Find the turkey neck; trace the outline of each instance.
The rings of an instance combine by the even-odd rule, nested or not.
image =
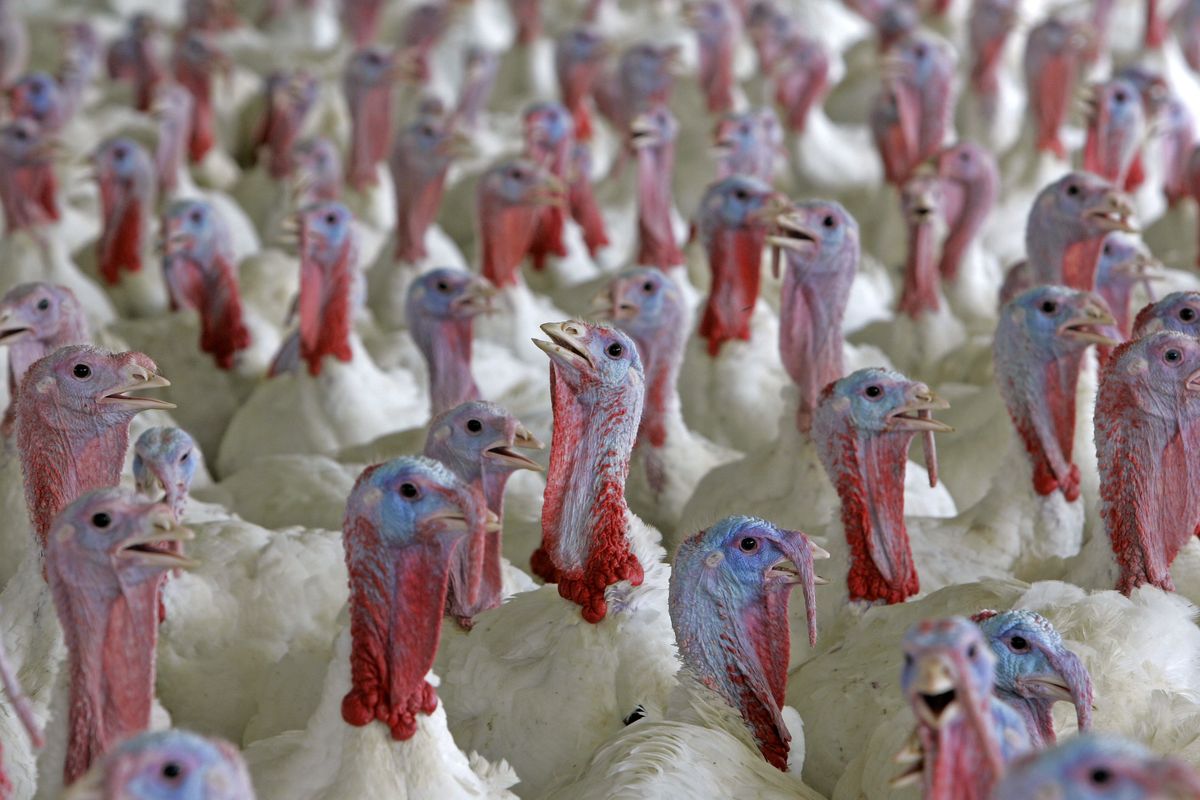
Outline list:
[[[88,416],[83,421],[50,405],[39,406],[37,397],[30,397],[24,403],[19,398],[37,390],[24,385],[18,400],[17,423],[18,444],[25,484],[25,494],[30,516],[40,546],[44,552],[46,538],[54,518],[71,502],[88,491],[118,485],[128,444],[128,428],[135,413],[109,413],[104,416]]]
[[[384,160],[391,137],[392,102],[390,85],[355,90],[350,91],[350,108],[352,124],[351,140],[346,173],[347,181],[355,190],[362,191],[377,183],[375,165]]]
[[[758,298],[761,275],[761,261],[765,232],[758,228],[745,227],[738,229],[721,228],[713,232],[707,242],[712,283],[698,331],[708,342],[707,353],[714,358],[725,342],[733,339],[750,340],[750,321]]]
[[[483,276],[498,288],[518,285],[520,281],[520,266],[532,241],[536,220],[534,210],[524,206],[499,203],[485,197],[480,209],[480,229],[481,269]]]
[[[861,435],[847,423],[842,431],[834,434],[832,445],[821,446],[820,451],[829,472],[837,476],[835,487],[841,501],[841,520],[850,551],[848,586],[850,600],[881,601],[889,604],[902,602],[919,591],[919,580],[913,560],[904,520],[904,479],[909,445],[914,435],[911,431]]]
[[[417,170],[403,169],[394,171],[397,189],[396,205],[397,219],[395,256],[397,260],[409,263],[418,263],[426,257],[425,236],[436,217],[442,200],[446,171],[444,167],[431,176],[413,175]]]
[[[961,718],[939,728],[920,726],[919,735],[926,760],[924,779],[924,797],[928,800],[989,800],[992,785],[998,776],[989,767],[986,747],[972,727]],[[986,709],[981,712],[990,716],[990,711]]]
[[[953,280],[957,278],[964,257],[982,226],[994,201],[995,190],[994,181],[985,182],[977,180],[957,184],[963,191],[961,212],[949,227],[944,238],[938,270],[944,280]]]
[[[684,263],[683,256],[675,240],[671,219],[672,197],[671,182],[675,160],[675,146],[673,141],[666,141],[656,145],[643,147],[637,150],[636,190],[637,194],[638,244],[637,263],[664,269]]]
[[[786,273],[781,291],[779,347],[784,365],[799,391],[797,425],[800,432],[807,432],[811,426],[811,415],[821,391],[827,384],[843,376],[843,349],[842,320],[856,266],[856,257],[848,253],[830,257],[827,264],[808,265],[800,255],[789,252]]]
[[[653,333],[651,337],[639,336],[626,329],[635,342],[642,356],[646,387],[644,407],[637,435],[637,444],[660,448],[666,444],[668,427],[667,422],[671,415],[680,415],[680,404],[677,387],[678,374],[681,366],[685,329],[681,326],[672,323]]]
[[[1194,496],[1195,478],[1200,457],[1200,425],[1181,414],[1150,418],[1131,396],[1129,387],[1100,393],[1094,418],[1101,478],[1101,512],[1120,572],[1116,589],[1128,595],[1134,588],[1149,583],[1170,592],[1175,590],[1169,567],[1180,549],[1197,533],[1196,517],[1200,504]]]
[[[0,164],[0,205],[3,209],[7,234],[21,230],[29,230],[58,218],[58,210],[56,197],[57,181],[49,165],[38,164],[26,165]]]
[[[1033,469],[1033,487],[1039,495],[1049,495],[1059,488],[1068,502],[1076,500],[1080,493],[1078,468],[1072,463],[1076,413],[1076,391],[1082,363],[1083,349],[1076,349],[1056,356],[1038,366],[1022,359],[1012,363],[1004,350],[997,350],[997,382],[1014,426],[1024,445]]]
[[[937,289],[938,285],[938,276],[935,259],[936,234],[932,219],[916,222],[910,225],[903,292],[900,302],[900,309],[913,319],[919,318],[926,312],[936,312],[940,305]]]
[[[394,740],[408,740],[417,732],[417,713],[430,714],[437,708],[437,694],[424,677],[432,667],[440,637],[442,615],[446,599],[449,560],[454,543],[437,535],[401,544],[392,543],[373,523],[359,516],[347,522],[344,535],[350,586],[349,612],[352,644],[350,657],[351,689],[342,702],[342,718],[349,724],[361,727],[378,720],[387,725]]]
[[[1026,237],[1026,246],[1030,267],[1038,283],[1059,284],[1087,291],[1094,290],[1096,269],[1104,236],[1094,236],[1072,241],[1065,241],[1064,231],[1047,228],[1051,221],[1031,226]]]
[[[411,334],[425,357],[430,373],[431,414],[436,415],[470,400],[479,399],[479,391],[471,373],[473,321],[469,318],[442,318],[423,324],[414,324],[411,328]]]
[[[353,277],[351,273],[356,261],[356,247],[352,237],[348,237],[331,262],[307,251],[301,261],[301,279],[298,305],[301,355],[307,363],[310,375],[321,375],[323,358],[328,354],[344,362],[352,361],[350,341],[352,311],[349,304]]]
[[[235,267],[227,257],[219,255],[214,258],[205,280],[206,287],[199,307],[201,327],[200,349],[212,355],[217,366],[227,370],[233,367],[236,353],[249,347],[251,343],[251,336],[243,321],[243,310]]]
[[[1053,746],[1056,742],[1052,709],[1054,701],[1038,698],[1027,697],[1007,692],[1000,695],[1002,701],[1014,709],[1023,720],[1030,739],[1031,749],[1035,751]]]
[[[740,30],[731,24],[722,25],[723,30],[714,37],[702,37],[699,49],[699,81],[705,95],[707,110],[712,114],[722,114],[733,108],[733,62],[736,39],[740,34]]]
[[[98,592],[93,583],[77,586],[66,584],[61,576],[53,573],[51,582],[67,648],[70,679],[69,741],[63,777],[68,785],[87,771],[91,763],[119,741],[149,728],[155,681],[155,652],[159,619],[158,580],[144,580]]]
[[[148,226],[148,205],[129,188],[122,186],[121,194],[109,198],[104,204],[104,226],[99,242],[97,269],[109,284],[118,283],[120,271],[139,272],[142,267],[142,252]],[[104,201],[106,192],[102,190],[101,197]]]
[[[189,91],[193,100],[187,149],[189,161],[196,164],[203,159],[215,143],[215,123],[211,95],[211,75],[204,71],[194,71],[190,69],[176,71],[176,80]]]
[[[695,583],[689,586],[678,583],[680,590],[671,597],[671,613],[684,673],[720,696],[729,706],[738,711],[766,761],[782,771],[786,771],[791,737],[780,711],[784,700],[790,644],[787,616],[789,593],[786,587],[756,591],[752,597],[732,597],[725,593],[706,593],[698,591]]]
[[[623,579],[637,585],[641,583],[644,572],[628,543],[628,509],[623,492],[644,401],[644,388],[640,380],[615,389],[585,389],[578,396],[551,365],[551,389],[554,424],[542,517],[543,541],[531,560],[534,571],[546,581],[558,583],[560,595],[584,607],[583,616],[590,622],[600,622],[607,612],[603,589]]]

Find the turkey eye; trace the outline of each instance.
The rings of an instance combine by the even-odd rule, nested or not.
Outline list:
[[[904,657],[904,663],[906,667],[911,667],[914,662],[913,656],[906,653]]]
[[[161,772],[162,776],[169,780],[174,780],[180,777],[183,771],[181,766],[175,762],[168,762],[163,765]]]
[[[738,189],[734,194],[735,198],[740,201],[745,201],[749,196],[747,192],[743,189]]]
[[[1118,91],[1114,96],[1114,100],[1118,103],[1122,103],[1126,102],[1127,98],[1126,94],[1122,91]]]
[[[915,56],[919,59],[921,59],[925,57],[927,53],[926,49],[923,45],[921,46],[917,46],[914,51]]]
[[[971,644],[968,649],[967,652],[968,657],[973,660],[977,657],[977,647],[975,644]]]
[[[655,287],[653,282],[648,281],[643,284],[643,291],[648,294],[653,292]]]
[[[46,310],[50,307],[50,303],[48,299],[44,298],[37,303],[37,309],[42,311]]]
[[[1066,190],[1068,195],[1073,197],[1078,195],[1081,192],[1078,186],[1074,184],[1069,184]]]
[[[189,220],[194,224],[199,224],[203,221],[203,216],[201,211],[197,209],[192,211],[189,215]]]
[[[969,152],[965,151],[961,151],[958,156],[958,157],[961,162],[966,163],[970,161],[970,156]]]
[[[435,284],[437,289],[442,292],[449,292],[450,288],[449,284],[445,281],[439,281]]]
[[[1057,310],[1057,304],[1053,301],[1047,300],[1042,303],[1041,308],[1042,311],[1047,314],[1054,314]]]
[[[14,133],[15,138],[19,141],[25,141],[28,137],[28,133],[23,129],[18,128]]]
[[[759,546],[759,543],[757,539],[753,537],[745,537],[739,542],[739,546],[742,551],[746,553],[753,553],[757,551]]]
[[[1108,769],[1102,767],[1098,767],[1090,771],[1089,778],[1093,784],[1100,785],[1105,785],[1111,780],[1112,776]]]
[[[1188,322],[1192,321],[1196,318],[1196,314],[1195,310],[1189,307],[1184,307],[1179,313],[1179,318],[1183,321]]]
[[[92,372],[91,368],[86,364],[76,364],[73,369],[73,373],[76,378],[85,379],[91,376]]]
[[[189,459],[190,455],[190,451],[184,452],[180,459],[180,463],[186,462]]]
[[[338,218],[336,214],[330,211],[325,217],[325,221],[327,225],[332,226],[336,225],[338,221]]]
[[[1017,652],[1022,652],[1029,649],[1028,641],[1024,637],[1018,636],[1011,637],[1010,643],[1011,649]]]
[[[413,483],[402,483],[399,488],[399,492],[401,496],[407,499],[415,499],[419,494],[418,488]]]
[[[1106,256],[1111,256],[1112,252],[1110,245],[1106,245],[1103,249],[1103,254]]]
[[[865,388],[865,395],[870,398],[878,398],[883,394],[881,387],[876,385],[872,385]]]
[[[624,351],[623,346],[618,342],[613,342],[606,348],[606,352],[612,359],[620,358]]]
[[[472,433],[479,433],[482,429],[482,423],[477,419],[469,419],[466,424],[467,430]]]
[[[1174,363],[1180,361],[1182,357],[1182,355],[1180,351],[1176,349],[1169,349],[1164,354],[1164,360],[1169,363]]]
[[[836,226],[836,222],[833,216],[829,215],[824,218],[823,223],[824,227],[829,228],[833,228]]]
[[[107,528],[111,523],[111,518],[109,514],[104,512],[99,512],[94,514],[91,520],[93,525],[98,528]]]
[[[114,157],[119,161],[124,160],[127,155],[127,151],[123,147],[119,147],[113,150]]]

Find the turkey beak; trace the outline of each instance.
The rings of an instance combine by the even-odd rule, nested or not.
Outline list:
[[[32,332],[31,328],[21,326],[13,320],[11,311],[5,310],[0,316],[0,346],[9,345],[28,337]]]
[[[591,307],[596,318],[611,321],[628,320],[636,317],[638,313],[638,307],[624,300],[628,283],[626,279],[617,278],[610,285],[607,291],[601,292],[593,299]]]
[[[452,131],[440,147],[442,154],[452,159],[464,159],[473,157],[477,153],[471,138],[461,131]]]
[[[490,312],[492,308],[492,302],[498,292],[491,283],[481,278],[475,278],[466,288],[465,292],[459,297],[452,301],[451,306],[454,311],[476,314]]]
[[[772,246],[804,253],[810,252],[819,240],[819,236],[807,225],[807,221],[804,215],[789,209],[788,211],[778,214],[774,217],[774,232],[768,236],[767,240]]]
[[[567,188],[562,179],[549,172],[544,172],[538,184],[532,191],[530,199],[532,203],[545,206],[565,207],[567,202]]]
[[[198,566],[197,562],[169,549],[169,545],[194,539],[193,530],[178,525],[171,510],[164,506],[157,506],[148,514],[151,530],[123,541],[118,551],[119,558],[131,560],[142,566],[157,566],[169,569],[186,569]]]
[[[1110,312],[1096,301],[1092,300],[1087,303],[1082,311],[1065,322],[1058,328],[1058,335],[1086,343],[1109,347],[1120,344],[1120,340],[1102,333],[1100,329],[1107,328],[1111,329],[1116,323]]]
[[[545,446],[527,431],[523,431],[530,437],[531,443],[521,443],[519,437],[510,442],[502,440],[485,450],[483,454],[485,458],[510,469],[525,469],[533,471],[543,471],[543,467],[535,461],[519,452],[514,448],[541,449]]]
[[[1109,189],[1098,203],[1089,208],[1084,212],[1086,217],[1096,222],[1103,231],[1120,231],[1137,234],[1140,230],[1136,218],[1136,211],[1131,198],[1127,195],[1114,189]]]
[[[593,367],[592,360],[583,341],[585,329],[581,324],[570,321],[562,323],[547,323],[540,326],[542,331],[548,335],[551,341],[533,339],[534,344],[542,350],[557,364],[579,371],[591,371]]]
[[[147,389],[168,387],[172,384],[167,379],[140,366],[134,366],[127,371],[127,382],[111,390],[104,396],[99,399],[101,403],[138,411],[143,410],[176,408],[175,404],[154,398],[148,398],[128,395],[127,393]]]
[[[942,433],[954,431],[953,427],[939,420],[932,419],[931,411],[948,409],[951,405],[922,384],[917,384],[910,393],[908,402],[893,411],[888,418],[888,430],[893,431],[936,432]]]
[[[913,686],[913,695],[910,699],[917,715],[923,722],[936,729],[941,727],[956,717],[961,710],[958,702],[958,690],[955,665],[948,659],[937,653],[930,653],[919,657],[916,666],[917,677]]]
[[[631,121],[629,131],[629,139],[631,146],[635,149],[649,148],[659,144],[658,129],[653,120],[648,114],[639,114]]]
[[[1200,370],[1196,370],[1189,375],[1185,382],[1185,387],[1188,391],[1200,393]]]
[[[1139,253],[1130,259],[1114,268],[1115,273],[1134,281],[1149,282],[1160,281],[1166,277],[1163,273],[1164,267],[1161,261],[1151,256]]]
[[[456,509],[450,509],[428,515],[425,519],[425,523],[437,523],[439,532],[448,533],[469,533],[471,529],[468,519],[462,512]]]

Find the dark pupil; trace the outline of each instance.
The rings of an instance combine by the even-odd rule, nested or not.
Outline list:
[[[49,299],[43,299],[38,302],[37,307],[40,310],[45,310],[49,308],[50,304]]]
[[[1181,356],[1180,351],[1171,349],[1167,351],[1165,355],[1165,359],[1169,362],[1175,362],[1180,360]]]
[[[95,527],[100,528],[107,528],[111,523],[111,518],[109,514],[102,512],[98,512],[92,518],[92,522]]]
[[[184,452],[180,460],[182,464],[182,462],[186,462],[189,458],[190,454],[190,450],[189,452]]]
[[[1109,256],[1111,256],[1112,252],[1111,250],[1111,246],[1107,245],[1106,245],[1103,250],[1104,255]]]
[[[27,139],[27,135],[26,131],[22,129],[17,129],[14,134],[19,141],[23,141]]]
[[[114,150],[114,155],[117,160],[123,160],[126,155],[126,150],[120,147]]]
[[[649,293],[654,290],[654,284],[648,280],[643,286],[644,292]]]
[[[449,291],[449,284],[444,281],[439,281],[436,285],[438,290],[444,292]]]
[[[1181,320],[1186,321],[1191,321],[1196,317],[1196,313],[1193,309],[1189,308],[1185,308],[1181,310],[1179,315]]]
[[[740,189],[735,192],[736,199],[741,200],[746,200],[748,196],[745,190],[740,190]]]
[[[182,772],[180,765],[174,762],[167,762],[162,769],[162,776],[168,779],[175,779],[179,777]]]
[[[835,225],[835,219],[831,216],[826,216],[823,221],[823,225],[828,228],[833,228]]]
[[[739,545],[742,550],[746,552],[751,552],[757,549],[758,544],[757,540],[751,537],[747,537],[742,539]]]
[[[866,395],[873,398],[881,395],[882,391],[880,387],[872,385],[866,388]]]
[[[1041,307],[1044,313],[1054,313],[1057,307],[1055,302],[1047,300],[1048,301],[1044,301]]]
[[[410,483],[404,483],[399,487],[399,491],[402,496],[409,499],[416,497],[418,493],[416,486]]]
[[[202,220],[202,213],[198,211],[193,211],[190,215],[190,219],[192,223],[199,224]]]
[[[469,419],[466,426],[469,432],[476,433],[482,431],[482,425],[480,421],[476,419]]]
[[[76,364],[73,369],[73,374],[78,378],[83,379],[88,378],[91,374],[91,368],[85,364]]]
[[[1071,185],[1067,187],[1067,194],[1071,196],[1075,196],[1079,194],[1079,188],[1075,185]]]
[[[617,358],[621,356],[623,352],[622,344],[614,342],[608,346],[607,351],[608,355],[613,358]]]
[[[1104,768],[1096,768],[1091,773],[1090,777],[1092,782],[1099,785],[1107,784],[1112,777],[1110,772]]]
[[[969,646],[967,653],[969,658],[973,659],[976,658],[977,652],[977,646],[973,644]]]
[[[1113,96],[1117,103],[1124,103],[1127,98],[1125,92],[1118,92]]]
[[[1025,650],[1028,646],[1028,642],[1022,637],[1018,636],[1014,636],[1011,641],[1013,648],[1019,650]]]
[[[325,218],[326,223],[331,226],[336,224],[338,220],[337,215],[333,213],[328,213]]]

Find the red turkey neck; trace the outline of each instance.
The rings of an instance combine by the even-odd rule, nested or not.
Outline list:
[[[437,535],[403,547],[389,547],[374,524],[360,517],[346,522],[346,560],[350,575],[351,691],[342,699],[342,717],[348,724],[361,727],[378,720],[388,726],[394,740],[408,740],[417,732],[417,714],[432,714],[439,702],[434,687],[424,679],[433,664],[439,641],[448,581],[448,564],[452,546]]]
[[[391,140],[391,85],[366,91],[361,102],[351,102],[352,132],[346,174],[347,183],[357,191],[363,191],[378,184],[376,165],[385,159]]]
[[[960,184],[964,191],[960,213],[947,230],[942,245],[942,251],[938,266],[938,271],[944,280],[952,281],[957,278],[967,251],[986,218],[992,203],[986,196],[991,190],[978,185],[976,181]]]
[[[119,282],[121,271],[138,272],[142,269],[142,251],[148,227],[148,208],[130,187],[121,187],[119,195],[105,189],[102,182],[101,191],[104,222],[104,228],[98,243],[97,266],[100,274],[110,286]]]
[[[135,414],[131,412],[109,412],[104,416],[89,416],[81,420],[73,414],[61,412],[52,405],[40,405],[27,379],[22,386],[18,400],[17,421],[17,438],[24,479],[26,501],[39,546],[44,551],[46,538],[55,517],[70,503],[88,491],[118,485],[128,445],[128,428]]]
[[[654,341],[649,341],[631,334],[643,358],[646,389],[644,407],[637,435],[637,445],[661,448],[667,441],[667,416],[679,406],[677,387],[678,375],[681,365],[683,341],[683,327],[675,326],[669,330],[659,331]]]
[[[910,225],[903,291],[899,304],[900,310],[915,320],[928,312],[936,313],[941,305],[938,295],[938,276],[935,259],[936,236],[932,219]]]
[[[963,714],[957,719],[936,729],[925,725],[919,726],[918,731],[926,764],[924,775],[924,797],[930,800],[990,800],[992,786],[998,776],[992,773],[989,779],[980,779],[990,773],[988,749]],[[990,710],[985,707],[980,713],[990,716]]]
[[[557,583],[560,595],[583,607],[584,620],[597,624],[606,616],[605,588],[624,579],[640,586],[644,570],[628,543],[628,513],[624,490],[643,405],[643,388],[640,384],[624,386],[617,390],[592,389],[586,397],[578,397],[558,374],[558,368],[551,365],[551,390],[554,424],[542,517],[543,541],[530,560],[534,572],[546,582]]]
[[[252,344],[250,333],[244,323],[240,291],[235,267],[229,259],[222,255],[216,255],[206,278],[207,287],[199,307],[201,327],[200,350],[212,355],[217,366],[227,370],[233,368],[236,354]]]
[[[848,585],[849,599],[892,604],[902,602],[919,592],[919,582],[904,521],[904,476],[909,445],[914,435],[910,432],[894,432],[863,436],[847,422],[835,442],[835,487],[841,501],[841,519],[850,551]]]
[[[1039,390],[1028,396],[1023,392],[1018,408],[1009,407],[1009,414],[1030,458],[1033,474],[1033,486],[1038,495],[1049,495],[1059,488],[1068,501],[1074,502],[1080,496],[1080,475],[1078,467],[1072,463],[1076,415],[1076,392],[1084,352],[1077,351],[1062,355],[1043,367],[1043,380],[1030,380],[1029,376],[1013,376],[1008,385],[1016,387],[1033,385]],[[1049,425],[1053,440],[1045,441],[1033,416],[1046,415],[1042,426]],[[1048,453],[1048,447],[1054,447],[1058,453]]]
[[[480,210],[481,231],[479,239],[481,251],[481,269],[483,276],[498,288],[518,285],[520,281],[520,267],[528,251],[533,236],[536,219],[532,209],[526,206],[487,203],[486,198]]]
[[[1139,409],[1128,384],[1099,394],[1095,414],[1101,482],[1101,513],[1120,572],[1116,588],[1127,595],[1140,585],[1151,584],[1169,592],[1175,589],[1169,568],[1176,555],[1200,530],[1200,499],[1195,495],[1193,475],[1200,463],[1200,425],[1196,420],[1159,418],[1147,421],[1139,412],[1131,418],[1124,411]]]
[[[843,348],[842,321],[854,272],[800,275],[806,268],[789,265],[781,292],[780,349],[784,365],[799,391],[797,415],[797,429],[806,433],[811,427],[811,418],[821,392],[825,386],[843,376]]]
[[[20,230],[28,230],[59,219],[60,215],[57,202],[57,180],[51,167],[47,164],[36,164],[25,166],[0,164],[0,205],[3,209],[7,234]]]
[[[351,295],[356,256],[356,247],[348,235],[341,250],[332,264],[325,264],[311,253],[305,253],[301,263],[301,279],[298,306],[300,349],[301,357],[307,363],[310,376],[321,375],[324,356],[330,355],[343,362],[352,361],[350,340],[352,320]]]
[[[64,769],[64,783],[70,784],[84,774],[93,762],[121,740],[149,728],[155,689],[155,658],[159,617],[158,580],[146,580],[131,586],[114,587],[111,593],[99,596],[90,585],[85,597],[80,596],[80,588],[65,585],[60,575],[50,580],[61,619],[66,618],[62,627],[68,653],[70,688],[69,726],[70,736]]]
[[[396,194],[397,216],[395,259],[413,264],[422,261],[427,255],[425,236],[437,216],[443,195],[446,171],[442,171],[427,180],[412,180],[411,176],[402,184],[398,185]]]
[[[712,283],[699,328],[699,334],[708,341],[707,351],[710,356],[715,357],[725,342],[733,339],[750,340],[750,321],[758,298],[761,275],[761,259],[765,236],[765,230],[748,228],[731,230],[721,229],[713,233],[708,245]]]
[[[673,142],[663,142],[659,144],[638,149],[636,174],[637,196],[638,244],[637,264],[665,269],[683,264],[684,258],[675,238],[671,217],[673,202],[671,184],[675,159],[675,146]]]
[[[1105,235],[1092,236],[1084,240],[1062,244],[1054,240],[1059,234],[1055,231],[1043,234],[1027,236],[1027,248],[1030,265],[1038,283],[1059,284],[1085,291],[1093,291],[1095,287],[1095,274]],[[1051,240],[1043,243],[1044,239]]]
[[[203,72],[195,72],[189,69],[176,70],[175,79],[190,92],[193,100],[189,137],[187,143],[188,158],[193,163],[201,162],[216,143],[215,123],[211,93],[211,76]]]

